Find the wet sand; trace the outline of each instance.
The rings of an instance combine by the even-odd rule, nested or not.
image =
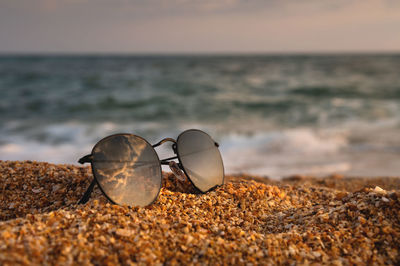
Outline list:
[[[279,181],[247,175],[227,176],[225,184],[213,191],[205,194],[196,194],[189,182],[181,182],[166,173],[158,200],[150,206],[143,208],[111,205],[97,187],[86,205],[76,205],[92,179],[91,168],[32,162],[0,162],[0,265],[31,264],[55,264],[59,265],[84,264],[121,264],[125,265],[138,264],[272,264],[306,264],[310,263],[342,265],[355,264],[400,264],[400,178],[348,178],[338,175],[322,178],[295,176]]]

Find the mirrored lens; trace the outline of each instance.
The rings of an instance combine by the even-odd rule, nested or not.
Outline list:
[[[189,130],[184,132],[178,137],[177,144],[177,152],[184,170],[194,185],[204,193],[215,186],[223,183],[224,175],[224,169],[222,159],[219,151],[214,141],[209,135],[199,130]]]
[[[158,156],[152,146],[145,140],[137,136],[128,134],[120,134],[107,137],[94,146],[92,153],[93,159],[92,165],[94,174],[102,190],[110,200],[118,204],[134,206],[145,206],[150,204],[157,198],[161,185],[162,176],[161,167]]]

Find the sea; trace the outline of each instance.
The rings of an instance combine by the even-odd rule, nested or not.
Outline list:
[[[133,133],[154,143],[166,137],[176,138],[183,130],[195,128],[207,132],[218,142],[227,174],[252,174],[276,179],[297,174],[324,176],[335,174],[351,176],[400,176],[400,54],[321,54],[255,55],[0,55],[0,160],[32,160],[75,165],[80,157],[91,152],[92,147],[102,138],[115,133]],[[170,144],[157,149],[162,159],[171,153]]]

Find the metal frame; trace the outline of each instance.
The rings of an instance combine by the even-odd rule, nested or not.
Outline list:
[[[158,197],[160,191],[162,186],[162,172],[161,165],[169,165],[170,160],[178,159],[178,166],[184,173],[187,178],[196,190],[201,193],[205,193],[210,191],[214,189],[220,185],[217,185],[213,187],[206,191],[203,191],[198,188],[190,178],[181,162],[177,146],[179,139],[185,132],[192,131],[197,131],[201,132],[205,134],[212,139],[208,134],[203,131],[196,129],[191,129],[183,131],[178,137],[177,140],[170,138],[165,138],[152,146],[148,141],[141,137],[133,134],[125,133],[114,134],[106,137],[97,142],[93,148],[91,154],[84,156],[77,161],[81,164],[83,164],[88,162],[91,163],[92,173],[94,177],[93,180],[78,203],[78,204],[82,204],[86,203],[89,199],[95,185],[97,184],[101,191],[106,197],[108,200],[114,204],[118,204],[108,197],[108,196],[104,191],[98,181],[94,171],[93,162],[93,152],[97,145],[108,138],[123,135],[135,136],[143,140],[153,148],[159,162],[161,177],[160,183],[160,187],[156,196],[152,202],[149,205],[155,202]],[[171,142],[173,143],[172,147],[173,151],[176,156],[174,156],[160,160],[158,155],[154,148],[155,148],[167,142]],[[223,171],[223,179],[222,184],[224,184],[225,176],[225,172],[222,157],[221,158],[222,165]],[[219,147],[218,143],[214,141],[215,146]]]

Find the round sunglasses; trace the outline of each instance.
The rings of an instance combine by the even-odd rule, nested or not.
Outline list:
[[[157,198],[162,185],[162,174],[161,165],[168,165],[177,178],[187,177],[196,189],[203,193],[210,191],[224,182],[224,168],[222,158],[218,148],[219,146],[207,133],[196,129],[190,129],[181,133],[176,140],[170,138],[166,138],[153,145],[141,137],[131,134],[119,134],[111,135],[100,140],[93,148],[91,154],[82,157],[78,162],[82,164],[87,162],[91,163],[92,171],[94,178],[89,187],[79,202],[80,205],[87,202],[96,183],[102,192],[112,203],[116,204],[142,207],[152,204]],[[160,160],[154,148],[166,142],[172,142],[172,148],[175,156]],[[177,164],[174,160],[178,160]]]

